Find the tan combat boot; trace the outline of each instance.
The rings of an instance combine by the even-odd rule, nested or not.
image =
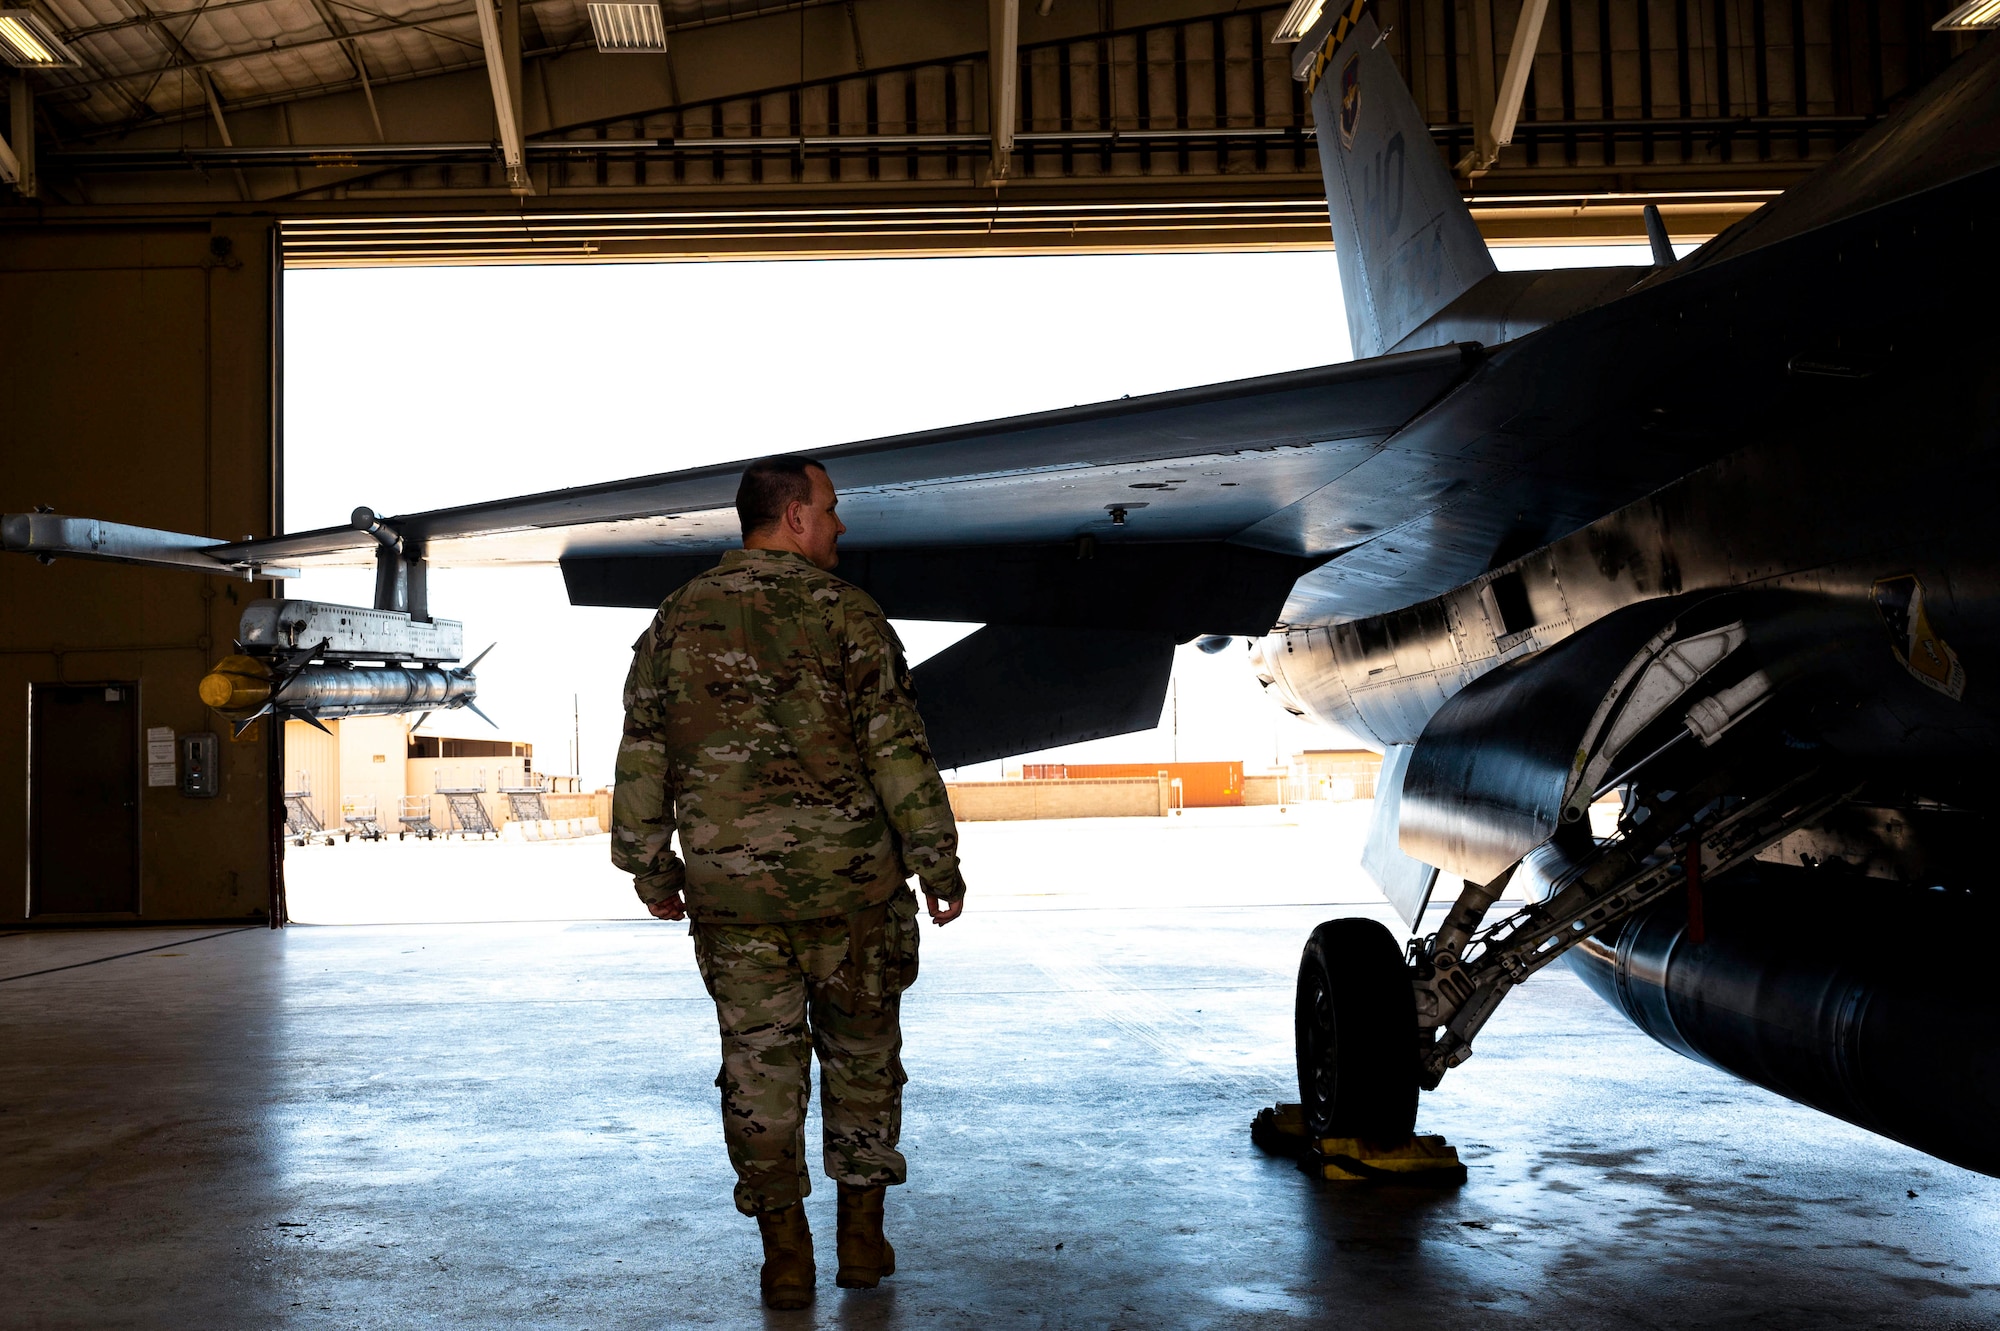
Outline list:
[[[780,1211],[759,1213],[756,1217],[763,1243],[765,1259],[760,1278],[763,1301],[771,1308],[781,1310],[805,1309],[814,1299],[816,1275],[811,1236],[803,1203],[796,1203]]]
[[[883,1278],[895,1272],[895,1251],[883,1235],[885,1186],[858,1186],[841,1183],[838,1187],[837,1252],[838,1256],[837,1285],[843,1288],[875,1288]]]

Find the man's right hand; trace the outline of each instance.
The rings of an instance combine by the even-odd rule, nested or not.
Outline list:
[[[678,921],[686,918],[685,906],[680,893],[675,893],[661,902],[645,903],[649,912],[654,918],[666,921]]]
[[[928,912],[935,925],[942,926],[951,923],[963,913],[966,899],[962,896],[957,901],[947,902],[927,891],[924,895]]]

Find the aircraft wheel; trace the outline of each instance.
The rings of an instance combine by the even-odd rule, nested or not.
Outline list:
[[[1400,1140],[1414,1131],[1418,1096],[1415,994],[1401,948],[1387,928],[1372,920],[1349,918],[1320,923],[1306,943],[1300,965],[1295,1010],[1295,1033],[1301,1101],[1311,1135]]]

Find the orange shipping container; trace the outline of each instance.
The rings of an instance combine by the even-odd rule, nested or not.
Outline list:
[[[1181,802],[1184,807],[1234,807],[1243,805],[1243,764],[1239,761],[1227,762],[1205,762],[1113,764],[1067,764],[1063,774],[1072,779],[1153,776],[1162,771],[1181,782]]]

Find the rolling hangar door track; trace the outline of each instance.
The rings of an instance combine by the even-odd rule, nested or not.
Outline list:
[[[1319,133],[1282,26],[1301,6],[1185,0],[694,0],[595,8],[575,1],[30,0],[0,8],[0,97],[0,513],[79,519],[52,562],[0,554],[0,799],[0,1239],[19,1260],[6,1325],[757,1324],[755,1232],[733,1212],[715,1113],[712,1015],[679,927],[640,922],[285,930],[281,723],[211,712],[198,691],[255,599],[284,594],[264,563],[161,548],[161,533],[240,543],[283,536],[282,274],[290,267],[1325,248],[1332,242]],[[1421,1130],[1449,1137],[1470,1173],[1465,1187],[1342,1189],[1250,1144],[1250,1112],[1297,1096],[1293,1018],[1299,943],[1328,915],[1397,920],[1359,866],[1367,820],[1286,824],[1246,867],[1235,827],[1195,812],[1130,834],[969,823],[983,901],[953,930],[925,934],[925,975],[907,1010],[912,1182],[889,1202],[905,1270],[872,1294],[821,1287],[817,1318],[861,1326],[1434,1325],[1441,1305],[1501,1325],[1988,1325],[2000,1319],[2000,1185],[1646,1041],[1561,966],[1516,993],[1480,1038],[1480,1058],[1424,1097]],[[1378,0],[1363,10],[1488,243],[1700,243],[1747,218],[1894,116],[1984,39],[1935,27],[1947,0]],[[1510,651],[1547,629],[1520,578],[1520,607],[1492,598]],[[830,1272],[833,1198],[827,1185],[810,1201]],[[1410,383],[1457,363],[1436,347],[1411,353]],[[1605,965],[1628,1005],[1650,1002],[1616,954]],[[422,575],[404,564],[388,597],[421,606]],[[1901,602],[1915,645],[1929,632],[1919,586]],[[151,564],[110,561],[139,539]]]

